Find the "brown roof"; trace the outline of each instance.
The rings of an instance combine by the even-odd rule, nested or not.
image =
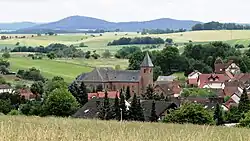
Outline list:
[[[204,88],[202,87],[208,83],[212,83],[210,82],[215,83],[221,83],[226,81],[230,79],[229,78],[223,74],[201,74],[198,79],[199,82],[200,80],[200,84],[199,87],[202,88]],[[212,79],[215,81],[210,81],[210,79]]]
[[[180,82],[176,81],[172,81],[174,82],[169,82],[157,84],[156,82],[155,88],[160,87],[163,91],[165,93],[170,95],[175,94],[179,94],[181,91],[182,90],[180,86]]]
[[[28,89],[19,89],[19,91],[20,95],[25,97],[25,99],[29,100],[30,99],[34,99],[36,96]]]

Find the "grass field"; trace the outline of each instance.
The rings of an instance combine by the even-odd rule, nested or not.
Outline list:
[[[118,39],[122,37],[132,37],[130,38],[137,37],[147,36],[156,37],[160,37],[164,39],[168,38],[172,38],[176,43],[187,43],[190,39],[194,42],[200,42],[223,41],[233,45],[239,43],[248,46],[250,42],[250,30],[232,30],[234,31],[226,30],[222,30],[218,31],[212,30],[214,31],[196,31],[180,33],[167,34],[147,35],[142,35],[132,32],[107,33],[103,33],[101,37],[100,34],[95,34],[94,33],[95,37],[93,37],[89,34],[85,35],[86,34],[60,34],[56,36],[39,36],[31,37],[31,35],[24,35],[28,37],[25,39],[18,39],[0,40],[0,49],[6,46],[11,48],[15,47],[16,42],[20,42],[20,45],[31,46],[37,46],[41,45],[46,46],[52,43],[61,43],[69,45],[73,44],[74,45],[79,45],[79,43],[83,42],[89,47],[85,48],[81,48],[84,50],[89,51],[97,50],[98,53],[102,53],[107,49],[114,53],[123,46],[107,46],[108,42]],[[10,36],[16,36],[14,35],[7,35]],[[23,36],[22,34],[18,36]]]
[[[10,68],[12,71],[16,71],[20,69],[28,69],[32,67],[34,67],[40,70],[43,75],[47,78],[51,78],[55,76],[60,76],[64,78],[66,82],[70,82],[74,80],[78,75],[84,72],[88,72],[92,70],[92,68],[86,66],[69,63],[65,63],[51,60],[45,60],[47,59],[41,60],[33,60],[29,58],[19,57],[15,57],[17,58],[10,58],[10,64],[11,62]]]
[[[3,141],[246,141],[250,139],[249,129],[239,128],[218,127],[208,126],[186,125],[179,125],[159,123],[138,123],[134,122],[126,123],[127,122],[121,123],[113,121],[100,121],[92,120],[74,119],[52,118],[26,117],[19,116],[15,117],[5,116],[0,116],[0,140]]]

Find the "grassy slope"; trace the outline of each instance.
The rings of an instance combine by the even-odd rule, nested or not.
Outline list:
[[[23,58],[20,57],[16,58],[11,58],[10,61],[11,65],[10,66],[12,71],[16,71],[19,69],[27,69],[33,67],[34,67],[40,70],[44,76],[48,78],[52,78],[54,76],[60,76],[64,78],[66,80],[64,81],[70,82],[75,79],[78,75],[84,72],[88,72],[92,70],[92,68],[80,65],[68,63],[59,62],[50,60],[34,60],[27,58],[21,57]]]
[[[207,141],[226,141],[249,140],[250,136],[249,129],[244,129],[234,128],[205,126],[187,125],[180,125],[157,123],[138,123],[134,122],[126,123],[121,123],[113,121],[100,121],[92,120],[74,119],[52,118],[26,117],[18,117],[0,116],[1,123],[0,126],[0,140],[3,141],[7,140],[10,141],[77,141],[147,141]]]

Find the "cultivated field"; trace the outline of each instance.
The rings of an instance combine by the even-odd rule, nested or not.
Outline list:
[[[100,121],[92,120],[74,119],[52,118],[26,117],[19,116],[15,117],[5,116],[0,116],[0,140],[3,141],[246,141],[250,139],[249,129],[245,129],[235,128],[206,126],[186,125],[180,125],[157,123],[138,123],[134,122],[126,123],[122,123],[114,121]]]

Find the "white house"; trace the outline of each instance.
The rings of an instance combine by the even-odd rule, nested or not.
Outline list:
[[[6,84],[2,84],[1,86],[0,84],[0,93],[8,93],[6,92],[11,93],[13,90],[10,86]]]

